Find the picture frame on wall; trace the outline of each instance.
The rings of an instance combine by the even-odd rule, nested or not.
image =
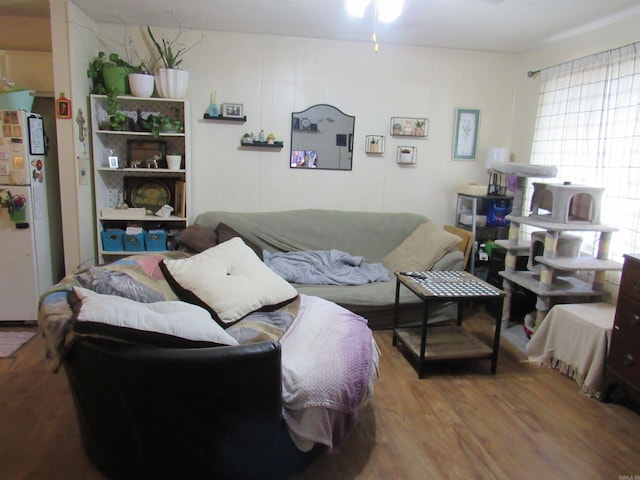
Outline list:
[[[365,152],[371,154],[384,154],[385,150],[385,136],[377,135],[367,135],[365,145]]]
[[[235,103],[226,103],[222,105],[222,116],[228,118],[243,118],[243,105]]]
[[[476,160],[476,154],[478,135],[480,110],[476,109],[471,109],[457,108],[455,116],[455,124],[453,144],[453,160]]]
[[[429,122],[429,118],[403,117],[391,117],[390,124],[390,134],[394,136],[403,136],[426,137],[428,132]]]

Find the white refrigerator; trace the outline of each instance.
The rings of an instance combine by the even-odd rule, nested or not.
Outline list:
[[[0,322],[20,322],[37,320],[38,299],[41,294],[57,281],[62,263],[62,252],[52,251],[51,245],[58,245],[56,238],[61,236],[60,214],[49,208],[47,193],[46,150],[43,120],[41,115],[20,110],[0,110],[1,130],[0,135]]]

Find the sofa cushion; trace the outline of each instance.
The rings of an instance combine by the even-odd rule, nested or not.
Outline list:
[[[218,238],[218,243],[223,243],[233,238],[240,237],[246,245],[251,248],[258,257],[263,261],[263,254],[262,249],[253,242],[225,223],[221,223],[217,226],[216,231]]]
[[[180,299],[205,307],[222,326],[229,326],[251,312],[267,307],[278,308],[296,298],[297,292],[292,286],[268,268],[238,236],[203,252],[184,259],[173,260],[167,259],[160,264],[165,276]]]
[[[384,257],[381,262],[386,268],[393,272],[423,271],[427,271],[431,269],[435,262],[439,260],[446,252],[457,245],[460,240],[458,236],[452,234],[446,231],[436,224],[430,221],[425,221],[395,249]]]
[[[184,229],[181,233],[179,239],[180,243],[187,247],[191,252],[199,253],[218,244],[218,236],[215,230],[198,224],[193,224]]]
[[[120,296],[99,294],[91,290],[80,287],[74,287],[72,292],[69,296],[70,303],[74,312],[74,320],[78,322],[88,322],[132,329],[137,331],[168,335],[194,341],[207,342],[223,345],[238,345],[238,342],[216,323],[211,318],[207,311],[195,305],[179,301],[167,301],[148,303],[137,302]]]

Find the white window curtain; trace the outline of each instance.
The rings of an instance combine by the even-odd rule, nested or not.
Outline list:
[[[640,42],[583,58],[541,71],[541,87],[530,164],[554,165],[558,166],[558,177],[551,179],[532,179],[556,183],[568,181],[572,183],[606,187],[600,220],[603,224],[616,226],[620,229],[613,234],[610,250],[610,259],[622,262],[624,253],[640,253]],[[585,233],[583,247],[593,252],[595,235]],[[529,205],[530,190],[524,204]]]

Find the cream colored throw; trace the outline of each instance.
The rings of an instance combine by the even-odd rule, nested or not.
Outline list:
[[[586,303],[582,304],[573,304],[555,305],[546,316],[526,346],[529,362],[541,366],[554,368],[575,380],[580,387],[580,393],[592,397],[600,398],[604,388],[604,375],[606,359],[610,341],[615,312],[615,306],[605,303]]]

